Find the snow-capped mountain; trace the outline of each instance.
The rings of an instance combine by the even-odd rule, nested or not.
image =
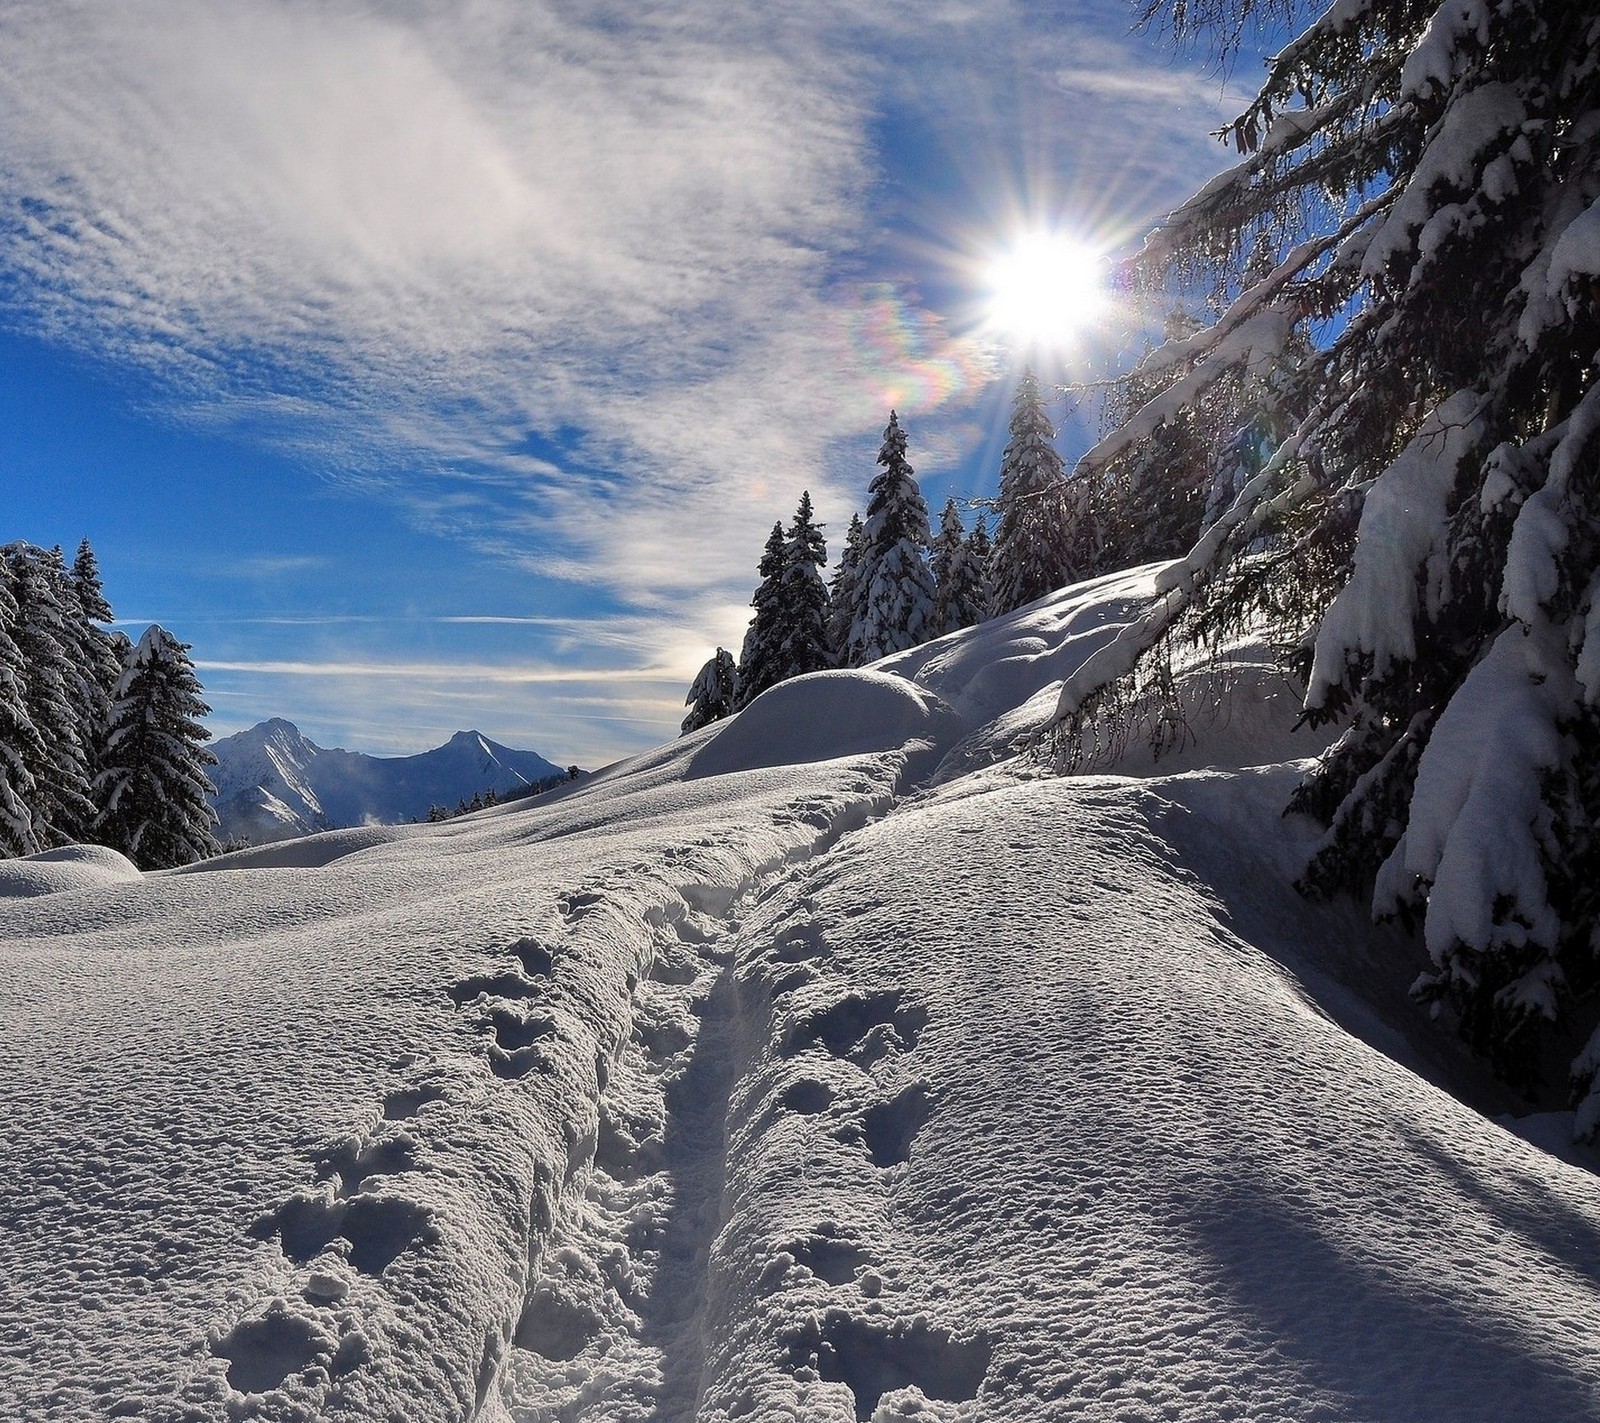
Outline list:
[[[1195,739],[1170,758],[1112,739],[1087,774],[1061,775],[1018,745],[1052,713],[1062,683],[1151,605],[1147,570],[1096,581],[875,665],[780,682],[736,715],[552,794],[444,824],[341,829],[142,877],[110,850],[0,864],[0,1241],[0,1419],[412,1423],[1054,1423],[1058,1420],[1571,1423],[1600,1418],[1600,1187],[1594,1152],[1569,1146],[1572,1113],[1526,1117],[1406,995],[1424,948],[1351,901],[1307,901],[1292,886],[1321,828],[1282,806],[1317,742],[1292,731],[1299,704],[1263,646],[1235,645],[1221,721],[1204,714],[1206,674],[1177,668]]]
[[[369,824],[394,824],[425,816],[433,805],[450,806],[492,789],[499,798],[562,774],[561,769],[536,753],[502,746],[476,731],[459,731],[440,747],[415,755],[390,758],[315,745],[287,720],[275,718],[213,743],[219,763],[211,770],[221,841],[243,839],[259,844],[325,830]]]

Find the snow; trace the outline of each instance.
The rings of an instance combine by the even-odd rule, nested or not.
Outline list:
[[[1298,768],[1271,764],[1291,708],[1242,692],[1237,724],[1201,736],[1187,772],[1126,757],[1095,777],[1046,778],[1008,742],[1149,601],[1153,569],[1083,585],[860,672],[818,674],[773,687],[737,716],[540,798],[438,825],[335,831],[163,873],[8,900],[0,931],[6,990],[0,1038],[0,1216],[8,1287],[0,1296],[0,1416],[52,1423],[105,1415],[170,1420],[633,1420],[1320,1419],[1583,1419],[1600,1408],[1600,1183],[1583,1151],[1559,1156],[1491,1121],[1512,1106],[1404,997],[1420,953],[1349,902],[1312,906],[1290,888],[1317,827],[1279,814]]]
[[[1469,36],[1480,48],[1487,47],[1491,36],[1489,5],[1483,0],[1448,0],[1435,14],[1423,36],[1407,55],[1402,71],[1400,91],[1403,99],[1429,98],[1431,91],[1448,93],[1461,73],[1457,60]]]
[[[1595,201],[1578,217],[1564,228],[1553,249],[1546,277],[1549,288],[1557,292],[1579,279],[1600,276],[1600,201]]]
[[[219,762],[210,776],[218,791],[213,800],[220,816],[219,840],[243,837],[257,843],[323,830],[372,823],[395,823],[424,817],[434,805],[449,807],[489,789],[502,797],[561,774],[561,769],[535,752],[504,747],[473,731],[457,732],[443,745],[409,757],[378,757],[315,745],[290,721],[276,717],[213,744]]]
[[[1381,677],[1395,661],[1409,661],[1415,654],[1414,634],[1425,569],[1446,526],[1447,503],[1459,468],[1481,435],[1480,397],[1473,391],[1457,391],[1431,413],[1395,461],[1376,480],[1365,496],[1351,578],[1324,615],[1317,636],[1307,706],[1321,707],[1330,689],[1344,680],[1348,663],[1361,655],[1371,655],[1374,675]]]
[[[1561,763],[1561,735],[1556,724],[1575,709],[1578,690],[1548,627],[1532,634],[1517,624],[1500,634],[1441,715],[1419,763],[1408,826],[1378,881],[1376,909],[1388,913],[1416,879],[1428,883],[1425,941],[1438,963],[1456,941],[1484,951],[1496,937],[1514,944],[1530,941],[1553,948],[1559,920],[1548,902],[1538,838],[1549,816],[1538,796],[1539,773]]]
[[[836,669],[791,679],[766,690],[737,717],[719,728],[714,736],[693,758],[690,776],[724,775],[734,771],[828,760],[873,752],[889,752],[918,740],[937,745],[959,726],[955,715],[937,697],[899,677],[873,671]]]
[[[100,846],[72,845],[13,859],[0,860],[0,899],[61,893],[139,879],[139,872],[132,862],[115,850]]]
[[[1510,148],[1530,115],[1514,85],[1488,81],[1455,99],[1438,125],[1382,227],[1367,247],[1360,272],[1364,278],[1382,278],[1391,260],[1408,256],[1414,248],[1425,258],[1445,245],[1445,228],[1477,221],[1465,206],[1441,202],[1440,192],[1467,195],[1482,188],[1481,171],[1498,157],[1495,148]],[[1408,277],[1413,284],[1421,279],[1428,262],[1419,260]]]

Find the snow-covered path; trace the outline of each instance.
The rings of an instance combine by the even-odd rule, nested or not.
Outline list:
[[[753,879],[887,805],[907,761],[899,751],[811,771],[799,793],[783,770],[684,780],[688,743],[632,768],[623,787],[594,784],[547,807],[464,822],[454,834],[335,834],[257,853],[258,867],[219,868],[140,883],[91,904],[69,893],[7,903],[7,1031],[0,1043],[7,1106],[0,1118],[0,1203],[12,1289],[0,1304],[3,1416],[79,1419],[110,1410],[137,1417],[314,1416],[343,1409],[362,1416],[458,1417],[488,1401],[561,1192],[595,1147],[599,1088],[634,1024],[634,993],[660,927],[698,902],[725,903]]]
[[[425,829],[338,832],[134,881],[101,864],[22,866],[3,905],[0,1120],[0,1418],[76,1421],[88,1418],[660,1423],[1017,1420],[1600,1420],[1600,1176],[1530,1146],[1431,1083],[1482,1086],[1405,1002],[1406,946],[1370,935],[1355,905],[1307,906],[1288,886],[1311,828],[1278,819],[1282,773],[1225,771],[1151,778],[1029,779],[1003,743],[1131,598],[1128,579],[1071,595],[903,659],[902,676],[828,675],[775,688],[739,717],[550,799]],[[1262,743],[1265,693],[1224,739],[1232,754]]]
[[[763,907],[764,921],[747,927],[746,992],[772,1000],[771,1028],[746,1065],[732,1139],[730,1185],[714,1390],[701,1417],[944,1417],[906,1386],[964,1416],[1136,1419],[1580,1419],[1600,1417],[1600,1181],[1513,1138],[1337,1027],[1273,960],[1229,931],[1217,898],[1185,875],[1169,834],[1188,785],[995,781],[927,799],[866,828]]]

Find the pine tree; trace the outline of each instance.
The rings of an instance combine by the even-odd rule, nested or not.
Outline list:
[[[966,533],[955,498],[949,498],[942,512],[940,530],[931,547],[931,565],[936,587],[934,625],[939,636],[979,623],[987,615],[986,551],[975,560],[971,537]]]
[[[738,668],[735,710],[741,709],[784,676],[784,654],[782,646],[782,603],[785,562],[785,536],[780,522],[774,525],[757,568],[761,581],[751,599],[755,612],[743,642]]]
[[[127,642],[124,636],[98,625],[113,621],[113,612],[103,590],[98,564],[87,537],[81,541],[70,574],[63,575],[63,603],[77,674],[74,697],[91,784],[100,769],[99,757],[108,723],[112,696],[121,671]]]
[[[42,849],[80,840],[94,820],[95,808],[90,796],[88,741],[93,731],[85,722],[86,708],[91,705],[90,676],[79,660],[79,643],[71,617],[77,609],[62,606],[70,591],[56,559],[50,552],[15,542],[3,550],[5,570],[18,612],[14,635],[19,654],[24,705],[37,737],[22,748],[36,758],[27,767],[34,783],[31,805],[34,838]]]
[[[690,710],[683,720],[681,728],[683,735],[733,714],[737,683],[737,670],[732,655],[719,646],[714,656],[703,665],[690,688],[685,700]]]
[[[781,643],[784,679],[830,668],[833,660],[828,635],[829,593],[821,571],[828,557],[822,530],[815,522],[809,491],[804,491],[785,541],[781,599]]]
[[[1009,612],[1087,575],[1093,569],[1094,541],[1085,495],[1087,483],[1067,481],[1063,460],[1053,445],[1054,430],[1046,414],[1037,378],[1029,368],[1019,382],[1010,422],[1010,440],[1003,454],[997,500],[998,518],[990,571],[994,612]]]
[[[934,635],[935,586],[924,556],[930,532],[926,505],[906,455],[906,438],[892,410],[877,462],[882,468],[869,486],[869,505],[863,529],[863,547],[859,573],[862,590],[858,613],[850,631],[846,652],[846,665],[859,666],[922,643]]]
[[[1097,474],[1219,383],[1289,363],[1302,416],[1186,558],[1159,577],[1157,603],[1065,685],[1056,717],[1067,755],[1105,688],[1132,677],[1163,639],[1254,610],[1300,647],[1309,720],[1347,724],[1294,801],[1330,827],[1304,881],[1310,892],[1373,885],[1375,912],[1418,918],[1433,966],[1417,988],[1513,1081],[1534,1090],[1543,1053],[1595,1021],[1600,864],[1600,392],[1592,360],[1600,341],[1600,6],[1512,0],[1490,5],[1357,0],[1332,7],[1271,62],[1264,88],[1230,129],[1243,160],[1170,217],[1137,260],[1148,281],[1210,270],[1226,307],[1214,325],[1147,358],[1143,371],[1172,378],[1080,464]],[[1580,1135],[1600,1127],[1600,1033],[1574,1065]],[[1257,0],[1225,2],[1203,10],[1243,23]],[[1246,262],[1265,247],[1276,255],[1270,271],[1247,279]],[[1182,29],[1193,12],[1173,0],[1152,0]]]
[[[185,645],[157,625],[152,625],[133,649],[117,685],[106,743],[105,764],[94,786],[102,807],[94,827],[98,840],[122,852],[144,869],[169,868],[216,854],[218,848],[212,831],[218,820],[209,799],[216,791],[204,771],[217,760],[204,744],[210,735],[198,720],[209,713]]]
[[[980,621],[993,615],[994,604],[992,582],[993,547],[989,536],[985,513],[980,509],[977,520],[968,538],[968,561],[978,582],[979,593]]]
[[[106,598],[97,559],[86,536],[80,542],[72,568],[72,580],[79,605],[85,617],[93,622],[106,623],[113,621],[113,610]]]
[[[862,610],[864,587],[860,575],[861,564],[865,543],[864,529],[859,514],[853,513],[839,561],[831,581],[828,624],[828,641],[835,666],[856,666],[849,658],[850,632]]]
[[[39,849],[31,806],[36,789],[31,768],[44,760],[44,751],[27,710],[22,674],[22,654],[13,635],[19,620],[19,609],[11,593],[4,566],[0,564],[0,857],[31,854]]]

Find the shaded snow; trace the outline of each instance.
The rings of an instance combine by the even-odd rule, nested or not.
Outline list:
[[[1498,1114],[1511,1107],[1404,999],[1419,946],[1369,929],[1358,905],[1310,906],[1290,889],[1315,827],[1278,817],[1294,768],[1229,769],[1281,751],[1287,708],[1240,685],[1237,719],[1191,747],[1186,775],[1127,756],[1106,776],[1054,780],[1003,756],[1014,732],[1148,599],[1149,571],[1074,590],[860,673],[805,678],[768,691],[740,715],[540,799],[437,826],[333,832],[167,874],[8,901],[0,939],[7,989],[0,1045],[0,1222],[8,1273],[0,1304],[0,1416],[33,1419],[648,1420],[1260,1419],[1566,1420],[1600,1415],[1600,1180],[1470,1110],[1447,1086]],[[938,787],[909,795],[942,757]]]

